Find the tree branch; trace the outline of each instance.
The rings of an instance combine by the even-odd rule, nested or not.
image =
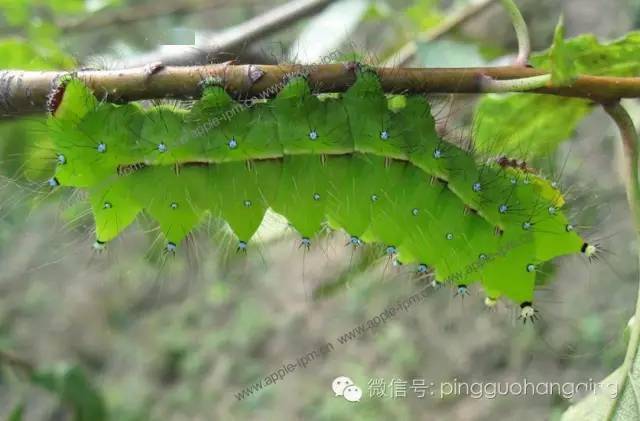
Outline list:
[[[102,99],[115,102],[165,98],[191,99],[200,95],[199,83],[205,78],[216,77],[224,81],[226,89],[236,97],[244,98],[253,96],[270,97],[277,93],[285,77],[295,73],[307,75],[315,92],[340,92],[346,90],[355,80],[354,66],[343,64],[309,65],[243,65],[215,64],[202,66],[180,67],[144,67],[120,70],[91,70],[74,72]],[[504,86],[493,89],[485,87],[486,77],[497,81],[527,78],[545,75],[544,71],[518,66],[501,67],[455,68],[376,68],[385,92],[408,93],[471,93],[504,92]],[[0,115],[18,115],[44,111],[48,95],[57,80],[65,72],[5,70],[0,72]],[[640,97],[640,77],[628,77],[579,76],[572,85],[560,87],[541,87],[527,92],[583,98],[604,103],[613,102],[620,98]]]

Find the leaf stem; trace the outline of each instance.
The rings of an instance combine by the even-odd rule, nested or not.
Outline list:
[[[500,0],[503,6],[511,18],[516,34],[518,42],[518,55],[515,61],[515,65],[523,66],[527,65],[531,50],[530,39],[527,25],[519,9],[513,0]]]
[[[638,148],[639,138],[633,122],[627,111],[618,101],[614,103],[603,105],[604,109],[611,117],[618,127],[623,145],[627,171],[626,184],[627,199],[634,222],[636,233],[640,241],[640,187],[638,163]],[[640,288],[636,304],[635,314],[630,323],[630,337],[624,361],[621,367],[622,374],[618,386],[617,398],[610,409],[607,420],[613,419],[621,396],[627,384],[640,343]]]
[[[517,79],[499,80],[495,80],[485,76],[482,81],[485,92],[503,93],[510,92],[516,92],[527,91],[542,88],[549,86],[551,79],[551,74],[546,74],[542,75]]]

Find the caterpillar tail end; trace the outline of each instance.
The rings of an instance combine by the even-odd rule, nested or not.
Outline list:
[[[522,320],[524,325],[528,322],[535,323],[539,318],[538,314],[538,310],[534,308],[532,302],[527,301],[520,304],[520,313],[518,319]]]
[[[589,244],[585,242],[582,246],[581,249],[582,254],[589,260],[589,262],[597,261],[598,259],[600,250],[598,245],[596,244]]]

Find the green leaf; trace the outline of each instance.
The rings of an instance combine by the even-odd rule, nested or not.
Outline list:
[[[604,419],[619,420],[635,420],[640,419],[640,364],[640,349],[637,342],[630,341],[632,330],[640,328],[635,321],[635,314],[629,321],[623,333],[624,340],[629,347],[636,347],[634,357],[629,365],[623,364],[604,379],[595,383],[596,387],[593,392],[585,397],[580,401],[567,409],[562,416],[561,421],[600,420]]]
[[[608,43],[600,43],[594,35],[586,34],[564,41],[563,53],[568,60],[572,61],[577,73],[601,76],[640,76],[640,31],[633,31],[621,38]],[[550,50],[533,55],[530,61],[535,67],[548,70],[552,68],[553,64],[551,60]]]
[[[482,99],[477,106],[475,116],[477,122],[476,145],[478,151],[486,155],[499,153],[515,158],[528,159],[550,153],[564,140],[570,137],[581,120],[590,112],[591,108],[587,100],[527,94],[510,94],[506,95],[489,95]],[[601,43],[591,34],[582,35],[568,40],[563,40],[563,26],[561,21],[557,27],[553,46],[547,50],[533,55],[530,61],[535,67],[553,72],[554,83],[566,83],[579,74],[622,76],[635,76],[640,74],[640,32],[631,32],[624,37],[609,43]]]
[[[569,52],[564,39],[565,29],[562,15],[555,30],[553,43],[549,52],[549,57],[551,65],[552,83],[557,86],[565,86],[570,85],[576,80],[578,73],[575,65]]]
[[[476,144],[479,151],[486,155],[504,155],[526,159],[535,156],[542,156],[551,153],[560,141],[570,137],[578,123],[590,112],[592,107],[589,101],[578,99],[526,94],[511,94],[507,95],[489,95],[480,102],[476,109]]]
[[[37,385],[56,394],[62,402],[68,405],[73,409],[75,421],[102,421],[107,419],[106,408],[102,397],[97,390],[87,378],[82,370],[78,366],[59,365],[50,369],[40,370],[33,374],[31,381]]]
[[[623,371],[619,368],[599,383],[600,387],[593,393],[589,395],[578,403],[569,407],[565,413],[561,416],[561,421],[603,420],[607,418],[612,406],[616,400],[613,394],[617,395],[616,390],[616,386],[622,378]],[[621,419],[639,419],[638,411],[635,416]]]

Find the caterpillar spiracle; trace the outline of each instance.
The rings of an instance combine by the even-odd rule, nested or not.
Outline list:
[[[166,250],[173,253],[183,239],[198,226],[205,214],[224,219],[237,238],[239,250],[245,250],[269,208],[287,219],[299,234],[302,246],[309,247],[323,226],[346,231],[354,248],[364,243],[381,243],[389,255],[421,272],[434,270],[436,283],[451,283],[461,290],[478,281],[484,289],[488,306],[503,296],[520,305],[523,319],[536,318],[532,304],[539,265],[559,256],[578,253],[591,257],[597,250],[580,236],[563,212],[564,196],[553,184],[522,165],[505,165],[501,161],[481,159],[472,152],[439,137],[428,101],[421,95],[405,95],[403,107],[391,107],[375,71],[359,68],[356,81],[343,95],[316,96],[303,76],[289,78],[275,98],[246,106],[234,101],[219,83],[207,81],[202,96],[187,110],[161,104],[147,109],[135,103],[120,105],[99,101],[81,81],[71,78],[65,82],[64,91],[47,123],[57,154],[56,172],[48,184],[87,189],[94,219],[97,249],[114,239],[144,211],[157,222],[166,240]]]

